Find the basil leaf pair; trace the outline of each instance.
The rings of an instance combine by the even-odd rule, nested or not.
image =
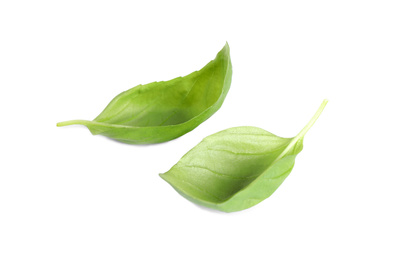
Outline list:
[[[159,175],[179,193],[192,202],[221,211],[230,212],[243,210],[253,206],[270,196],[281,184],[292,170],[297,155],[303,148],[303,138],[322,112],[327,102],[326,99],[312,119],[300,133],[295,138],[282,138],[256,127],[237,127],[228,129],[209,136],[186,154],[168,172]],[[93,121],[83,120],[74,120],[58,123],[57,126],[64,126],[76,124],[85,125],[94,135],[100,134],[125,143],[134,144],[145,144],[165,142],[183,135],[195,128],[215,113],[221,106],[231,85],[232,70],[229,47],[227,43],[224,47],[211,62],[201,69],[186,76],[163,82],[154,82],[149,84],[137,86],[116,96],[100,114]]]
[[[303,138],[322,112],[327,103],[326,99],[310,121],[295,138],[283,138],[256,127],[235,127],[216,133],[205,138],[196,146],[181,158],[182,159],[167,172],[159,175],[184,197],[193,202],[204,206],[222,211],[229,212],[244,210],[257,204],[271,195],[281,184],[293,169],[295,158],[303,149]]]
[[[64,126],[76,124],[84,125],[95,135],[99,134],[129,144],[147,144],[165,142],[181,136],[192,130],[213,115],[221,106],[229,90],[231,84],[232,70],[229,45],[227,43],[213,60],[200,70],[183,77],[179,77],[169,81],[155,82],[144,85],[139,85],[124,92],[115,97],[101,113],[93,121],[83,120],[74,120],[57,123],[57,126]]]

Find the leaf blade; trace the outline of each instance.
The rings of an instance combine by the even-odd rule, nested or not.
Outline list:
[[[83,120],[74,120],[58,123],[57,126],[63,126],[72,124],[80,124],[85,126],[95,135],[100,134],[119,141],[132,144],[143,144],[164,142],[174,139],[191,131],[214,114],[221,106],[229,90],[231,82],[232,70],[229,45],[227,43],[216,57],[200,70],[192,73],[184,77],[180,77],[167,81],[155,82],[134,87],[117,95],[93,121]]]
[[[227,129],[204,138],[201,142],[187,153],[168,172],[159,175],[179,193],[192,202],[221,211],[230,212],[244,210],[257,204],[272,195],[278,188],[293,169],[296,156],[303,150],[303,140],[304,136],[317,119],[327,103],[326,99],[315,115],[298,135],[293,138],[282,138],[256,127],[238,127]]]

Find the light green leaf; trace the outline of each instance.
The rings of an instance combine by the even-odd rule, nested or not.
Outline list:
[[[155,82],[144,85],[139,85],[116,96],[100,114],[93,121],[81,120],[74,120],[58,123],[57,126],[63,126],[76,124],[85,125],[95,135],[100,134],[125,143],[134,144],[160,143],[174,139],[187,133],[195,128],[215,113],[221,106],[227,94],[231,84],[232,70],[229,47],[227,43],[213,60],[200,70],[183,77],[179,77],[169,81]]]
[[[282,138],[256,127],[235,127],[216,133],[205,138],[196,146],[181,158],[182,159],[167,172],[159,175],[179,192],[182,196],[195,203],[222,211],[229,212],[244,210],[255,205],[270,196],[277,189],[292,170],[297,155],[303,148],[303,140],[304,136],[320,115],[328,101],[326,99],[311,120],[295,138]]]

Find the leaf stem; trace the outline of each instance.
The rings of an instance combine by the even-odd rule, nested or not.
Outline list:
[[[329,100],[325,99],[320,106],[317,111],[306,126],[301,130],[295,138],[299,139],[304,136],[313,125],[319,117],[324,109]]]
[[[91,122],[87,120],[68,120],[70,121],[65,121],[57,123],[58,128],[59,127],[73,125],[79,124],[80,125],[86,125],[86,124]]]
[[[303,129],[299,132],[297,136],[295,136],[284,150],[277,158],[275,161],[277,161],[287,154],[290,150],[299,140],[303,138],[308,131],[313,125],[319,117],[324,109],[329,100],[325,99],[320,106],[317,111],[311,119]]]

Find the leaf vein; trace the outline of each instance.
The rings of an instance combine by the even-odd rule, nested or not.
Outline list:
[[[224,200],[215,195],[210,192],[207,191],[185,180],[181,179],[178,181],[180,181],[199,191],[205,193],[210,196],[220,201],[222,201]]]
[[[206,167],[201,166],[197,165],[191,165],[183,164],[179,166],[183,167],[192,168],[196,168],[206,170],[210,172],[215,174],[216,175],[227,178],[239,180],[245,180],[254,178],[258,176],[258,174],[253,175],[244,177],[239,177],[233,176],[226,174],[220,173]]]

